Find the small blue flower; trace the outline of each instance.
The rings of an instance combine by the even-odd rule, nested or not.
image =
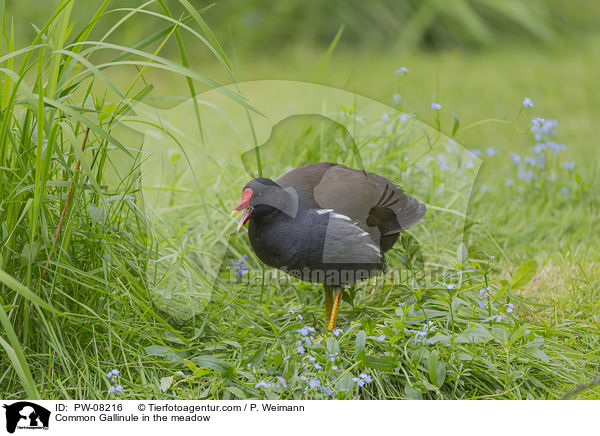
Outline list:
[[[330,354],[329,357],[329,361],[334,362],[335,362],[337,354],[338,353],[333,353],[335,354]]]
[[[319,370],[323,368],[322,367],[319,363],[314,363],[314,365],[313,365],[315,369]]]
[[[440,103],[432,102],[431,105],[431,109],[434,110],[440,110],[442,109],[442,105],[438,104]]]
[[[527,97],[523,100],[522,104],[523,106],[528,107],[534,107],[534,105],[532,101],[529,97]]]
[[[508,186],[512,186],[514,183],[514,181],[513,180],[509,178],[510,179],[507,179],[505,183],[507,187]]]
[[[383,333],[382,335],[381,335],[376,339],[381,342],[385,341],[386,337]]]
[[[234,262],[232,261],[227,262],[229,263],[229,264],[234,266],[234,270],[236,275],[241,278],[244,274],[248,273],[249,270],[247,265],[244,263],[243,259]],[[247,256],[243,256],[245,257],[243,258],[247,260]]]
[[[358,377],[353,377],[352,380],[353,381],[360,387],[363,387],[365,385],[365,381],[362,379]]]
[[[423,325],[423,329],[420,331],[411,330],[415,335],[413,339],[415,343],[421,342],[425,342],[427,334],[435,329],[435,326],[433,326],[433,321],[429,321]]]
[[[389,115],[385,113],[381,116],[382,121],[387,121],[389,119]]]
[[[530,180],[533,178],[533,174],[532,170],[529,170],[525,171],[521,169],[519,169],[518,177],[522,180]]]
[[[542,143],[537,143],[534,147],[534,152],[538,154],[542,153],[547,147],[546,144]]]
[[[477,149],[470,149],[470,152],[475,155],[475,156],[480,157],[482,154],[481,150]]]
[[[534,157],[530,156],[527,156],[525,160],[527,164],[528,164],[532,167],[535,167],[537,165],[537,161]]]
[[[367,383],[371,383],[372,379],[370,376],[364,373],[362,373],[358,376],[362,379]]]
[[[511,313],[513,312],[515,307],[514,304],[510,303],[509,303],[505,306],[507,307],[506,310],[507,313]]]
[[[558,144],[554,142],[550,141],[548,143],[547,141],[547,146],[554,151],[555,155],[558,155],[559,152],[562,151],[566,150],[566,146],[563,144]]]
[[[307,336],[309,333],[310,332],[314,332],[315,330],[315,329],[311,327],[306,326],[302,328],[295,331],[299,333],[303,336]]]
[[[276,378],[281,386],[285,388],[287,388],[287,384],[286,380],[282,377],[280,376],[276,376]]]
[[[539,156],[538,155],[537,161],[542,168],[544,168],[544,165],[546,161],[546,156],[547,155],[543,154]]]
[[[446,286],[448,290],[452,290],[456,288],[456,285],[454,284],[450,284],[446,285]]]
[[[304,354],[305,352],[305,348],[301,345],[297,347],[297,353],[300,354]]]
[[[352,380],[360,387],[366,386],[364,385],[372,382],[372,378],[368,375],[364,373],[362,373],[357,377],[353,377]]]
[[[552,119],[548,120],[538,117],[532,118],[532,125],[530,130],[534,135],[535,141],[540,141],[544,139],[544,137],[552,136],[556,136],[555,128],[558,124],[558,122]]]
[[[314,379],[310,379],[308,383],[310,389],[315,388],[322,386],[318,380]]]
[[[342,333],[343,333],[342,329],[334,329],[333,332],[334,336],[338,336]]]
[[[519,154],[515,153],[510,153],[511,159],[514,164],[517,164],[521,162],[521,156]]]
[[[322,392],[324,395],[333,396],[335,395],[333,391],[329,388],[324,386],[320,389],[322,389]]]
[[[315,362],[316,360],[317,359],[313,356],[309,356],[311,355],[307,356],[309,361],[311,362]]]
[[[486,150],[486,154],[489,156],[501,155],[501,150],[497,149],[494,147],[490,147]]]
[[[395,73],[396,75],[402,73],[408,73],[408,69],[405,67],[403,66],[394,71],[394,75]]]
[[[560,192],[564,195],[568,195],[570,192],[570,188],[565,186],[563,187],[562,187]]]
[[[573,170],[575,167],[575,162],[569,161],[567,161],[563,163],[563,168],[567,170]]]
[[[334,365],[330,368],[334,371],[337,371],[338,369],[337,365]]]
[[[402,102],[402,97],[398,94],[394,94],[393,97],[393,101],[395,106],[401,106]]]
[[[499,314],[495,317],[495,321],[497,322],[501,322],[503,318],[501,314]]]
[[[116,385],[115,387],[115,391],[118,392],[123,392],[123,387],[120,385]]]
[[[297,317],[299,320],[302,320],[303,318],[301,314],[298,314]]]
[[[401,114],[399,117],[400,121],[402,122],[406,122],[408,118],[406,114]]]
[[[108,393],[115,393],[115,386],[110,386],[108,389]]]
[[[255,388],[258,389],[268,389],[272,387],[273,385],[263,380],[260,380],[259,382],[255,384]]]

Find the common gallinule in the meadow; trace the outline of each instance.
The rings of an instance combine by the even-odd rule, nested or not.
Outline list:
[[[334,330],[344,285],[355,281],[365,279],[384,269],[385,264],[384,253],[391,248],[398,239],[400,232],[421,220],[427,211],[425,205],[403,192],[398,186],[379,175],[333,163],[322,162],[304,165],[288,172],[275,182],[266,178],[255,178],[244,186],[241,201],[231,214],[244,209],[244,214],[238,225],[238,230],[249,220],[249,238],[253,249],[259,259],[269,266],[278,268],[299,279],[324,284],[327,330]]]

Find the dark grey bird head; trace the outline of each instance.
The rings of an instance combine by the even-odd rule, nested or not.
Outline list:
[[[292,218],[296,217],[298,210],[298,195],[294,189],[290,187],[283,188],[275,182],[270,179],[264,178],[255,178],[246,184],[243,189],[241,201],[233,210],[232,215],[241,210],[245,211],[238,225],[238,231],[252,216],[255,219],[266,219],[282,213],[287,215]]]

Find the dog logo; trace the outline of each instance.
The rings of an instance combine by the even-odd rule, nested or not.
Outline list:
[[[43,407],[31,402],[22,401],[7,405],[2,405],[6,410],[6,428],[9,433],[14,433],[17,428],[22,429],[48,429],[51,412]]]

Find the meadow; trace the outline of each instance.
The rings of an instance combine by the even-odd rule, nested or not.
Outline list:
[[[335,42],[320,49],[300,43],[275,53],[227,52],[203,15],[183,0],[185,18],[173,15],[164,1],[111,14],[108,0],[75,32],[70,22],[75,2],[62,1],[32,42],[16,41],[13,23],[4,17],[1,55],[0,198],[0,324],[0,389],[4,398],[85,399],[246,399],[523,399],[600,398],[600,253],[595,243],[600,227],[596,134],[600,33],[565,37],[552,44],[519,44],[517,40],[485,50],[405,51],[358,49]],[[400,280],[359,283],[348,291],[336,331],[325,334],[322,290],[317,286],[288,279],[270,280],[230,213],[251,174],[274,178],[299,164],[331,159],[389,176],[429,205],[425,222],[406,233],[387,259],[392,269],[402,272]],[[125,45],[111,35],[139,16],[157,25],[137,42]],[[308,117],[286,124],[287,113],[324,114],[330,121]],[[93,27],[109,17],[114,27],[99,34]],[[411,250],[417,240],[422,251]]]

